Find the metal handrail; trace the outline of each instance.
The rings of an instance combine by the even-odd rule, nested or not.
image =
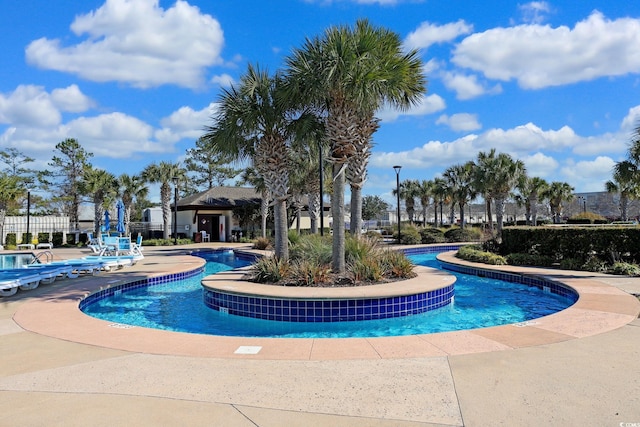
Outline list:
[[[32,262],[32,264],[38,262],[42,263],[41,256],[45,256],[45,263],[49,263],[53,261],[54,257],[52,252],[47,250],[48,251],[42,251],[37,254],[34,258]]]

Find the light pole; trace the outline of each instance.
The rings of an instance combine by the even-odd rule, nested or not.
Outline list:
[[[320,196],[320,235],[323,236],[324,234],[324,213],[323,190],[323,154],[322,145],[320,141],[318,141],[319,155],[319,174]]]
[[[177,213],[178,191],[178,177],[173,176],[172,180],[174,184],[174,208],[173,223],[174,245],[177,245]]]
[[[32,240],[30,237],[30,190],[28,187],[27,192],[27,212],[26,225],[26,229],[27,241],[24,243],[31,244]]]
[[[395,170],[396,174],[396,181],[397,187],[396,185],[397,199],[397,211],[398,231],[398,244],[402,243],[401,242],[401,234],[400,211],[400,185],[399,176],[400,170],[402,166],[397,165],[392,167]]]

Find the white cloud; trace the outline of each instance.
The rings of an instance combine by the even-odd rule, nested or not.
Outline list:
[[[480,129],[482,127],[478,120],[477,114],[461,113],[450,115],[442,115],[437,119],[436,124],[443,124],[450,127],[453,130],[458,132],[463,131],[472,131]]]
[[[57,107],[64,111],[77,113],[79,112],[83,112],[94,106],[94,102],[88,97],[81,92],[77,85],[73,84],[66,88],[53,90],[51,94],[53,101]]]
[[[206,107],[198,111],[194,110],[190,107],[182,107],[167,117],[161,120],[162,129],[155,132],[157,140],[165,142],[175,142],[185,138],[196,140],[204,134],[204,126],[211,122],[211,118],[217,109],[217,103],[211,103]]]
[[[433,44],[449,42],[455,39],[461,35],[470,34],[473,30],[473,25],[467,24],[464,20],[460,20],[454,23],[450,23],[443,25],[439,25],[428,22],[424,22],[414,31],[409,34],[406,38],[403,44],[410,49],[426,49]]]
[[[497,85],[492,88],[487,88],[482,83],[478,82],[478,79],[476,75],[466,75],[455,72],[446,72],[442,74],[443,83],[446,87],[456,92],[456,98],[460,100],[468,100],[488,93],[493,94],[501,93],[503,88],[499,85]]]
[[[557,160],[540,152],[537,152],[531,155],[524,156],[520,158],[525,164],[528,176],[546,179],[556,172],[559,168],[559,164]]]
[[[377,112],[376,116],[383,122],[391,122],[402,116],[421,116],[431,114],[445,109],[446,104],[443,98],[436,94],[425,96],[423,95],[417,105],[406,111],[401,111],[385,106]]]
[[[61,119],[61,114],[53,97],[40,86],[30,85],[20,85],[15,90],[7,96],[0,93],[0,123],[10,124],[14,126],[18,126],[22,125],[26,126],[41,127],[54,126],[60,123]]]
[[[565,182],[571,183],[571,185],[576,186],[579,184],[582,186],[581,191],[605,191],[604,184],[611,176],[612,169],[616,163],[609,156],[599,156],[592,160],[585,160],[576,162],[568,161],[566,166],[561,168],[561,172]]]
[[[523,20],[528,23],[539,24],[543,22],[546,17],[546,13],[550,13],[551,9],[549,5],[546,1],[533,1],[522,5],[518,5],[523,15]]]
[[[640,19],[624,18],[609,20],[596,10],[585,20],[578,22],[573,29],[565,26],[554,28],[547,25],[523,25],[507,28],[497,28],[474,34],[464,39],[455,49],[452,61],[459,66],[469,68],[483,73],[487,78],[507,81],[515,79],[522,88],[535,89],[591,80],[605,76],[617,76],[640,72]]]
[[[234,81],[233,77],[228,74],[224,73],[226,74],[217,75],[213,77],[212,76],[211,82],[222,87],[228,88],[229,87],[234,83]]]
[[[78,36],[87,35],[85,40],[73,46],[63,47],[60,40],[38,39],[27,45],[26,56],[28,62],[42,68],[77,74],[83,78],[99,82],[112,81],[126,82],[136,87],[146,88],[167,84],[195,88],[203,84],[205,68],[222,62],[220,55],[223,44],[223,33],[219,23],[209,15],[201,14],[198,8],[182,0],[177,0],[173,6],[165,10],[158,5],[158,0],[106,0],[105,4],[96,10],[84,15],[77,16],[70,29]]]

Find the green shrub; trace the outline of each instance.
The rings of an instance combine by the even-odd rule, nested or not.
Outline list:
[[[437,228],[424,228],[420,230],[421,242],[422,244],[426,244],[443,243],[447,241],[442,230]]]
[[[288,241],[289,245],[293,245],[297,244],[300,240],[301,239],[301,235],[295,230],[289,230],[288,233]]]
[[[50,241],[50,234],[47,232],[40,232],[37,237],[38,243],[49,243]]]
[[[554,262],[554,258],[547,256],[538,254],[518,253],[512,253],[514,254],[509,254],[505,257],[509,265],[528,266],[551,266]]]
[[[505,258],[501,256],[494,253],[482,251],[480,245],[468,245],[460,248],[456,254],[457,257],[471,262],[475,262],[488,264],[493,265],[507,265],[507,262]]]
[[[624,262],[616,262],[609,268],[608,272],[612,274],[618,275],[635,276],[640,276],[640,268],[637,264],[633,264]]]
[[[482,231],[477,228],[453,228],[446,231],[444,235],[448,242],[464,242],[479,241],[482,237]]]
[[[149,239],[144,241],[144,246],[174,246],[174,239]],[[177,245],[185,245],[193,243],[192,239],[188,238],[181,238],[176,241]]]
[[[16,237],[16,233],[7,233],[6,237],[5,246],[9,247],[13,247],[13,248],[17,247]]]
[[[582,266],[582,269],[587,271],[594,272],[605,272],[608,270],[607,263],[595,256],[590,256],[587,260]]]
[[[400,243],[404,245],[412,245],[421,244],[422,240],[419,232],[417,228],[413,226],[408,226],[401,229],[401,236]],[[397,240],[397,230],[394,234],[394,239]]]
[[[581,270],[582,267],[584,263],[585,262],[578,258],[565,258],[560,261],[560,266],[562,269],[573,270]]]
[[[378,244],[380,240],[367,238],[366,237],[356,238],[348,235],[345,239],[345,256],[346,262],[350,262],[363,259],[374,256],[379,250]]]
[[[53,232],[52,235],[52,240],[51,242],[53,243],[54,247],[62,246],[63,242],[63,233],[61,232]]]
[[[33,234],[31,233],[22,233],[22,244],[31,244],[33,240]]]
[[[354,281],[359,281],[374,282],[381,281],[385,276],[384,266],[376,259],[372,257],[367,257],[353,260],[349,263],[348,270],[352,276]]]

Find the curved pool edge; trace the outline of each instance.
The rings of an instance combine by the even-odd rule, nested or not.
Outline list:
[[[81,298],[119,281],[126,281],[122,273],[140,278],[182,272],[191,269],[199,259],[190,256],[168,257],[159,253],[148,253],[143,262],[120,272],[109,273],[81,281],[73,279],[59,286],[50,285],[34,291],[37,295],[20,304],[13,316],[14,321],[25,330],[53,338],[131,352],[180,356],[276,360],[323,360],[380,359],[436,357],[506,350],[551,344],[603,333],[622,327],[635,320],[640,312],[640,303],[637,298],[598,280],[598,276],[575,272],[525,268],[517,268],[526,273],[543,275],[571,286],[581,295],[575,305],[563,311],[522,324],[513,324],[480,329],[411,336],[368,338],[325,338],[315,339],[293,338],[250,338],[201,335],[166,331],[137,327],[125,328],[86,315],[77,308]]]
[[[340,287],[307,287],[279,286],[255,283],[243,280],[245,270],[239,269],[208,276],[202,280],[205,305],[211,309],[239,316],[277,321],[296,322],[332,322],[373,320],[405,316],[422,313],[444,307],[453,301],[455,277],[449,273],[423,266],[415,266],[416,277],[380,284]]]

